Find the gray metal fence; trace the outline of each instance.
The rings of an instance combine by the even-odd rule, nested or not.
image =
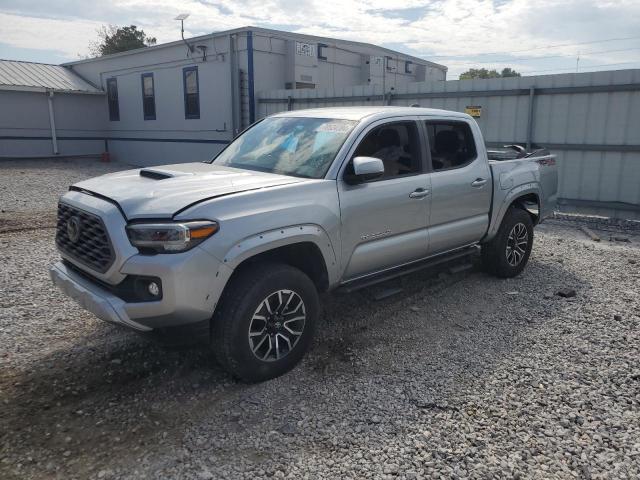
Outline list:
[[[279,90],[260,93],[258,100],[258,116],[263,117],[280,111],[333,106],[364,105],[413,105],[464,112],[469,107],[479,107],[477,121],[490,147],[514,143],[535,147],[547,147],[558,155],[560,202],[577,206],[623,210],[640,212],[640,69],[599,72],[480,80],[415,83],[402,90],[397,90],[383,94],[382,89],[365,86],[340,89],[296,90]]]

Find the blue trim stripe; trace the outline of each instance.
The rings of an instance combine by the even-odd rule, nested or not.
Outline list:
[[[221,144],[225,145],[230,143],[230,140],[208,139],[191,139],[169,138],[151,138],[129,137],[72,137],[58,136],[57,140],[90,141],[121,141],[144,142],[186,143],[196,143],[217,144]],[[0,140],[44,140],[51,141],[53,137],[41,136],[0,136]]]
[[[248,84],[249,106],[249,116],[250,124],[253,124],[255,121],[255,103],[254,80],[254,68],[253,35],[253,31],[247,31],[247,44],[248,66]]]
[[[138,138],[116,137],[112,137],[107,139],[110,141],[122,141],[145,142],[155,142],[178,143],[195,143],[218,144],[228,144],[231,142],[228,140],[204,139],[196,139],[158,138]]]

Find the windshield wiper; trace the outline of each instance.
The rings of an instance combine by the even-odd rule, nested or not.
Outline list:
[[[298,173],[290,172],[273,168],[262,167],[257,165],[236,163],[232,163],[225,165],[234,168],[244,169],[263,172],[295,177],[313,179],[317,177],[309,175]]]

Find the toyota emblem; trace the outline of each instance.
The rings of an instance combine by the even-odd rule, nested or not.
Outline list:
[[[75,243],[79,240],[81,229],[81,224],[80,219],[76,216],[72,216],[74,217],[69,218],[66,224],[66,228],[68,237],[71,242]]]

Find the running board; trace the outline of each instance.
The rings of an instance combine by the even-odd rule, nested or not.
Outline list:
[[[458,250],[415,262],[361,278],[345,282],[337,288],[337,292],[342,293],[350,293],[373,285],[429,268],[478,253],[481,249],[477,244],[473,246]]]

